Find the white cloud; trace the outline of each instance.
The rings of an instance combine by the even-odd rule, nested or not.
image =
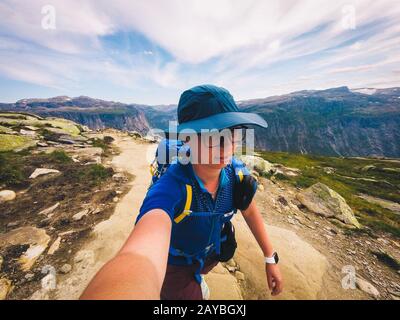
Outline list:
[[[11,78],[51,87],[78,87],[85,81],[107,80],[126,89],[157,87],[177,92],[197,83],[211,82],[231,88],[240,98],[254,95],[296,90],[327,85],[346,84],[352,81],[362,84],[363,75],[367,73],[378,78],[387,75],[387,81],[394,81],[398,74],[388,69],[397,62],[392,59],[400,54],[400,8],[395,0],[354,0],[356,30],[343,29],[343,7],[350,3],[346,0],[327,1],[313,0],[251,0],[245,1],[223,0],[115,0],[111,3],[105,0],[51,0],[14,1],[4,0],[0,4],[0,28],[2,32],[0,39],[0,73]],[[134,32],[142,35],[172,56],[172,60],[166,60],[154,47],[142,48],[137,54],[127,50],[116,49],[112,52],[105,48],[101,40],[103,36],[116,34]],[[53,5],[56,11],[56,30],[44,30],[41,26],[41,8],[48,4]],[[313,61],[294,63],[294,59],[303,59],[311,55],[317,55]],[[338,46],[349,40],[348,46]],[[369,35],[363,35],[364,28]],[[307,37],[306,32],[314,32]],[[270,71],[274,67],[279,71]]]

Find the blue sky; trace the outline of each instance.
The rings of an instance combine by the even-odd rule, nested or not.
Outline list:
[[[398,0],[323,1],[319,0],[249,0],[245,1],[225,0],[129,0],[97,0],[39,1],[0,0],[0,102],[12,102],[24,98],[43,98],[61,95],[75,96],[84,95],[102,99],[131,103],[156,104],[176,104],[182,91],[198,84],[211,83],[227,88],[237,100],[259,98],[306,89],[322,89],[345,85],[351,88],[370,87],[378,88],[400,86],[400,6]],[[55,23],[49,29],[49,21]]]

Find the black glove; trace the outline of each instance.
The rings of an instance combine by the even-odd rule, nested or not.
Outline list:
[[[257,188],[257,181],[254,177],[249,174],[244,176],[241,182],[236,181],[234,188],[234,195],[233,193],[234,201],[234,205],[236,209],[242,210],[246,210],[249,206],[256,192]]]

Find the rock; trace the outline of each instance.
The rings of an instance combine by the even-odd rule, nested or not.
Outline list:
[[[243,155],[239,156],[239,158],[246,166],[249,170],[254,168],[254,170],[261,174],[266,173],[270,173],[271,169],[272,169],[273,165],[269,162],[260,157],[251,155]]]
[[[38,141],[37,146],[42,147],[48,147],[48,144],[44,142],[39,142]]]
[[[13,200],[16,198],[16,193],[14,191],[10,190],[4,190],[0,191],[0,203]]]
[[[59,234],[59,236],[63,237],[64,236],[70,235],[78,231],[76,230],[68,230],[70,231],[66,231]]]
[[[50,238],[47,234],[45,230],[28,226],[30,227],[23,227],[12,230],[4,234],[0,234],[0,247],[3,248],[14,245],[29,245],[29,248],[19,257],[18,261],[20,265],[22,271],[27,271],[31,268],[38,258],[46,249],[50,240]]]
[[[47,254],[52,255],[59,249],[61,241],[61,237],[59,236],[53,243],[50,247],[47,253]]]
[[[30,179],[33,179],[37,178],[38,176],[45,175],[55,173],[60,173],[60,171],[54,169],[38,168],[31,174]]]
[[[80,142],[84,142],[88,141],[88,138],[85,137],[80,135],[75,136],[67,135],[61,135],[58,139],[58,141],[63,142],[63,140],[68,141],[72,141],[74,143]]]
[[[12,288],[12,285],[11,281],[5,278],[0,278],[0,300],[5,300],[10,292]]]
[[[231,271],[232,273],[236,271],[236,267],[234,267],[227,265],[226,267],[230,273]]]
[[[54,267],[50,265],[45,265],[42,269],[41,273],[46,274],[47,272],[47,275],[41,279],[41,283],[42,289],[44,289],[46,291],[51,291],[56,289],[57,285],[56,272]]]
[[[60,204],[58,201],[57,203],[50,207],[46,209],[41,211],[40,213],[39,211],[39,215],[46,215],[46,216],[52,213]]]
[[[347,224],[355,226],[356,228],[360,228],[360,225],[355,216],[352,210],[348,205],[343,197],[327,186],[321,183],[317,183],[298,193],[296,197],[308,210],[328,218],[334,218]]]
[[[86,148],[74,150],[75,155],[73,156],[79,160],[83,161],[84,160],[91,160],[96,157],[98,156],[102,156],[103,152],[103,149],[99,147],[90,147]]]
[[[4,260],[2,256],[0,256],[0,273],[1,271],[2,265]]]
[[[129,131],[128,133],[131,137],[136,138],[142,138],[142,136],[139,132],[135,131]]]
[[[80,220],[89,213],[89,209],[84,209],[86,210],[83,210],[74,215],[73,215],[72,219],[76,221],[79,221]]]
[[[10,228],[18,226],[20,223],[20,221],[15,221],[17,222],[11,222],[7,224],[7,228]]]
[[[257,186],[258,190],[262,192],[264,191],[264,187],[260,182]]]
[[[235,277],[229,273],[225,274],[217,273],[213,271],[205,275],[205,279],[208,286],[210,290],[210,300],[243,300],[243,299],[239,285]]]
[[[328,174],[333,174],[335,171],[335,169],[331,167],[325,167],[324,166],[323,171]]]
[[[64,274],[68,273],[72,270],[72,266],[69,264],[65,264],[60,268],[60,272]]]
[[[160,137],[156,135],[152,135],[148,134],[142,138],[145,141],[152,143],[156,143],[160,141]]]
[[[115,203],[119,201],[119,198],[118,197],[114,197],[113,199],[113,203],[114,201]]]
[[[357,288],[366,293],[374,297],[374,298],[378,298],[380,295],[379,291],[370,283],[363,279],[358,277],[356,277],[356,284]]]
[[[21,129],[20,132],[20,134],[28,136],[36,136],[37,133],[34,131]]]
[[[279,196],[277,200],[284,206],[288,206],[288,202],[287,201],[283,196]]]
[[[99,213],[102,212],[102,209],[98,207],[99,208],[96,208],[90,213],[94,215]]]
[[[365,166],[360,170],[363,171],[367,171],[372,170],[377,168],[373,165],[367,165]]]
[[[30,280],[34,278],[35,274],[31,273],[27,273],[25,276],[25,279]]]
[[[232,259],[231,259],[225,263],[227,264],[227,265],[232,267],[236,267],[236,262]]]
[[[235,274],[236,278],[241,281],[244,281],[245,279],[245,277],[243,273],[239,271],[236,271]]]
[[[127,181],[127,178],[125,174],[121,173],[115,173],[112,177],[113,180],[117,182],[123,182]]]
[[[325,280],[329,270],[329,263],[325,256],[317,250],[309,243],[300,238],[295,232],[270,225],[266,225],[270,238],[280,256],[280,266],[284,281],[284,291],[275,299],[293,300],[314,299],[321,299],[325,286]],[[243,291],[244,299],[249,300],[258,300],[271,299],[267,286],[265,276],[265,268],[263,254],[254,237],[248,230],[247,224],[242,216],[235,215],[233,222],[235,226],[236,234],[236,238],[239,245],[235,253],[235,260],[240,266],[240,271],[245,274],[244,287],[248,289]]]

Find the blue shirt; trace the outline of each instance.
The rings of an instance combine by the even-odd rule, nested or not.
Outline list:
[[[168,213],[172,221],[176,215],[183,211],[186,198],[186,189],[185,184],[192,184],[191,182],[195,181],[197,186],[193,190],[193,198],[191,210],[198,208],[207,209],[200,205],[196,205],[196,200],[207,198],[209,207],[215,210],[215,205],[220,195],[220,190],[227,187],[229,185],[233,185],[235,177],[233,168],[229,165],[221,169],[217,195],[214,201],[211,195],[205,187],[203,183],[196,174],[191,163],[184,165],[179,163],[175,163],[170,166],[164,175],[155,183],[149,189],[144,200],[135,223],[136,224],[145,213],[153,209],[161,209]],[[224,209],[230,205],[217,209]]]
[[[215,201],[194,171],[191,162],[185,165],[177,162],[170,165],[168,169],[148,190],[139,212],[135,224],[139,221],[142,216],[151,210],[156,209],[161,209],[168,214],[172,222],[172,226],[170,242],[170,247],[192,255],[215,243],[216,239],[220,238],[223,223],[228,222],[236,211],[233,200],[234,188],[236,178],[235,169],[232,163],[221,169],[217,194]],[[184,218],[179,223],[175,223],[174,218],[181,214],[184,209],[186,198],[186,184],[192,185],[192,200],[190,208],[192,213]],[[181,256],[168,255],[168,264],[184,265],[189,263]],[[234,158],[233,159],[238,167],[239,161],[241,165],[240,169],[244,175],[249,174],[248,170],[241,161]]]

